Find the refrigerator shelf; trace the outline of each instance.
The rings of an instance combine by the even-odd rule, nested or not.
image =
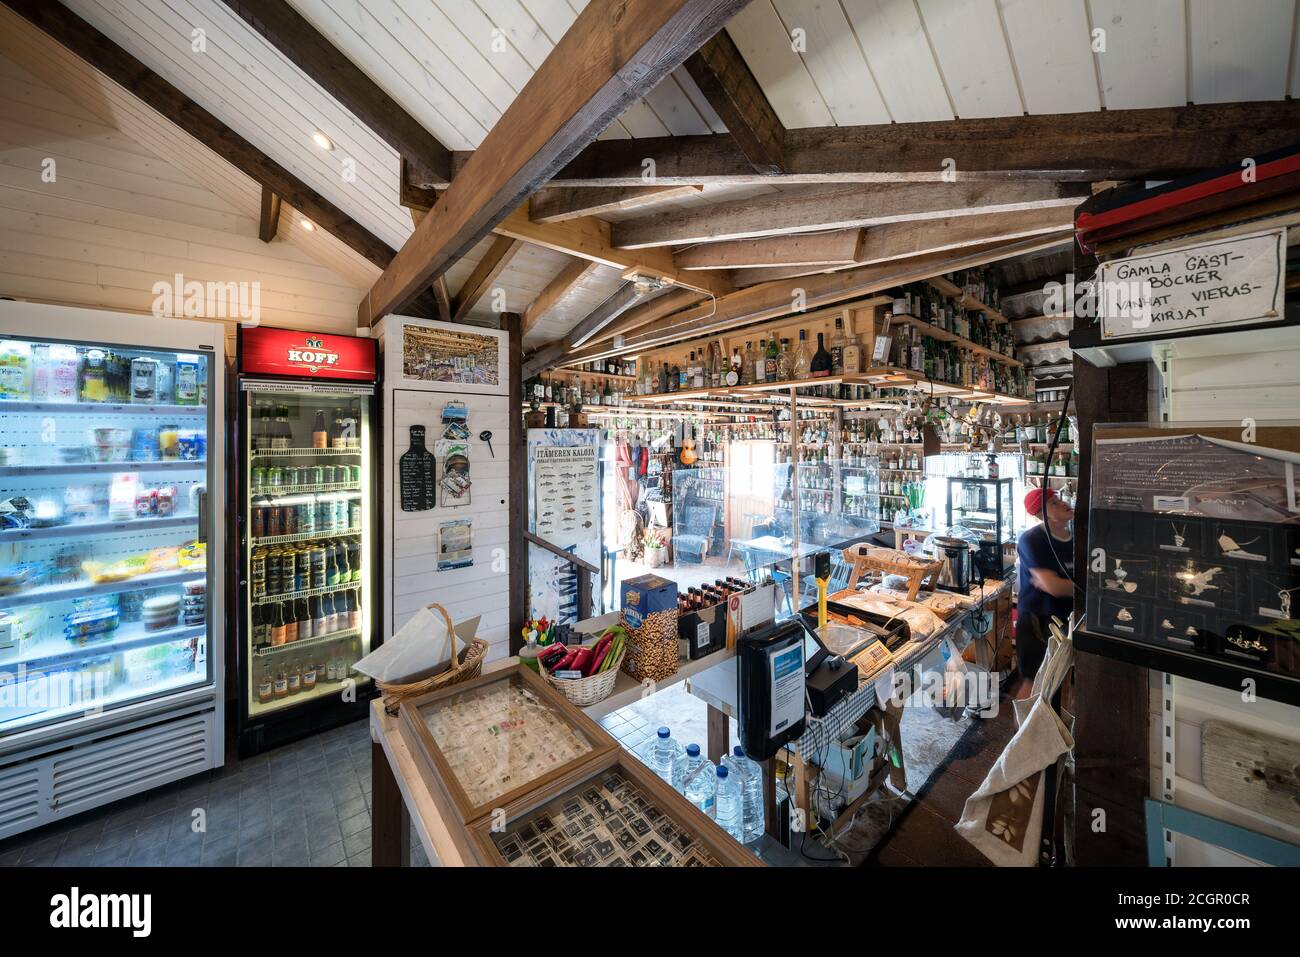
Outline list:
[[[101,522],[61,525],[33,528],[0,530],[0,543],[53,539],[65,539],[121,532],[135,532],[198,525],[198,515],[185,516],[172,516],[164,518],[144,518],[118,522]]]
[[[251,604],[258,605],[276,604],[288,601],[295,601],[302,598],[308,598],[343,591],[363,588],[363,583],[359,581],[351,581],[332,586],[326,586],[285,593],[254,598],[250,598]]]
[[[24,400],[0,400],[0,412],[15,413],[25,413],[106,414],[188,415],[205,418],[209,409],[206,405],[168,405],[100,403],[94,402],[40,402]]]
[[[83,645],[74,645],[67,639],[60,639],[44,642],[44,649],[57,649],[18,658],[0,663],[0,669],[22,665],[29,671],[60,667],[86,659],[189,638],[203,638],[207,632],[207,625],[182,625],[155,631],[146,631],[141,624],[133,623],[119,628],[112,638]]]
[[[257,546],[279,544],[328,539],[359,535],[362,529],[345,528],[328,531],[316,531],[274,536],[265,536],[250,539],[250,545]]]
[[[253,496],[268,496],[272,498],[284,498],[307,493],[342,492],[361,491],[360,483],[324,483],[320,484],[285,486],[258,486],[253,489]]]
[[[358,637],[361,633],[361,629],[347,629],[320,636],[295,640],[282,645],[263,648],[256,648],[252,651],[257,658],[269,658],[306,648],[316,647],[351,638]]]
[[[289,457],[320,457],[359,456],[363,454],[363,450],[359,448],[349,449],[291,448],[287,449],[260,449],[252,450],[251,459],[275,459]]]
[[[110,710],[114,707],[146,698],[155,698],[193,687],[199,687],[212,684],[212,680],[201,673],[190,673],[171,678],[151,685],[146,689],[128,686],[120,688],[106,696],[89,702],[80,702],[44,710],[35,707],[29,712],[6,721],[0,719],[0,728],[7,734],[28,724],[43,723],[91,713]]]
[[[183,583],[189,581],[206,579],[207,569],[199,567],[190,569],[166,571],[140,575],[125,580],[101,583],[82,581],[60,585],[44,586],[14,595],[0,596],[0,610],[22,606],[54,603],[84,597],[113,594]]]
[[[173,470],[195,470],[206,469],[208,463],[203,459],[188,459],[146,462],[101,462],[65,463],[42,465],[20,465],[0,466],[0,477],[13,477],[70,474],[162,471]]]
[[[263,703],[255,699],[250,700],[248,712],[250,717],[260,717],[269,713],[284,710],[311,700],[327,696],[336,696],[346,687],[345,682],[351,682],[356,689],[369,685],[371,678],[357,673],[350,676],[342,681],[318,681],[313,689]],[[365,699],[358,694],[359,701]]]

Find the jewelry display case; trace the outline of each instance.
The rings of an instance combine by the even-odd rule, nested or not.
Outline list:
[[[578,866],[744,867],[763,863],[638,760],[620,749],[587,766],[582,780],[541,788],[507,806],[502,815],[477,821],[469,827],[478,860],[487,865],[525,867]]]
[[[400,731],[433,795],[452,824],[458,823],[462,832],[470,824],[536,789],[574,776],[617,747],[617,743],[590,718],[549,687],[531,669],[521,666],[485,675],[400,703]],[[460,837],[468,848],[467,834]]]
[[[1296,485],[1300,454],[1300,426],[1258,426],[1250,429],[1214,427],[1142,428],[1097,425],[1094,437],[1088,540],[1087,619],[1081,649],[1113,654],[1168,671],[1238,689],[1246,678],[1255,679],[1260,695],[1300,701],[1300,625],[1293,608],[1300,593],[1300,507]]]

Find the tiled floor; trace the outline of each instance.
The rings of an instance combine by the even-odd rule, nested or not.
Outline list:
[[[367,722],[359,721],[211,772],[169,785],[1,842],[0,865],[114,866],[370,866],[371,745]],[[412,839],[412,864],[429,863],[416,838]]]

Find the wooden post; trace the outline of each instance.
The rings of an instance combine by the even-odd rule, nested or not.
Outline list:
[[[523,643],[521,631],[528,614],[528,546],[523,536],[527,526],[527,458],[522,411],[516,404],[522,395],[522,317],[514,313],[503,313],[500,321],[508,333],[507,342],[509,379],[508,402],[509,415],[508,444],[509,465],[507,494],[508,500],[509,645],[511,654],[516,654]]]
[[[410,862],[410,820],[408,811],[383,747],[378,742],[372,742],[372,789],[371,804],[372,818],[371,863],[373,867],[407,867]]]
[[[729,722],[726,714],[711,705],[707,705],[707,746],[709,760],[715,764],[720,763],[723,757],[730,753],[729,730]]]

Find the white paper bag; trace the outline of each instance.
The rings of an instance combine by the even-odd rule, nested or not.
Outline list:
[[[444,617],[426,608],[420,609],[389,639],[354,665],[355,670],[385,683],[411,683],[440,673],[450,667],[451,645]],[[458,653],[474,638],[480,618],[476,617],[455,625]]]

